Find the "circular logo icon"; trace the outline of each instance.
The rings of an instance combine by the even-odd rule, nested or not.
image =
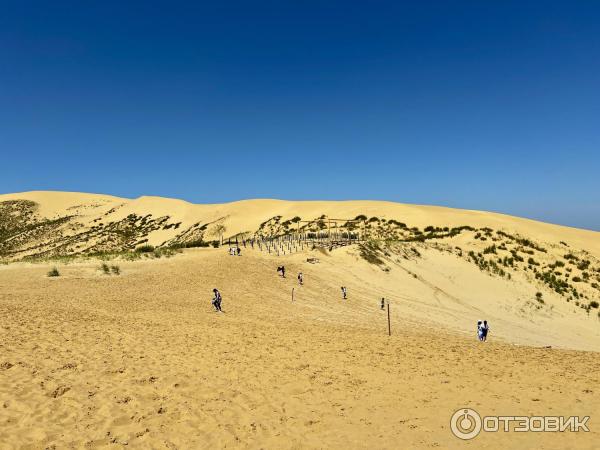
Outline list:
[[[450,426],[453,434],[457,437],[464,440],[469,440],[475,438],[480,433],[482,426],[482,421],[480,415],[472,409],[464,408],[455,412],[451,418],[450,422]]]

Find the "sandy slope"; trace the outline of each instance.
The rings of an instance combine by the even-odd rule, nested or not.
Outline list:
[[[600,360],[597,353],[543,348],[546,344],[598,349],[599,320],[590,318],[579,337],[571,334],[574,312],[546,317],[539,311],[521,311],[511,303],[510,289],[521,292],[519,281],[501,282],[467,266],[456,266],[456,273],[445,273],[444,256],[433,252],[386,273],[358,259],[351,248],[328,255],[319,253],[320,264],[308,264],[300,253],[279,258],[248,250],[240,257],[229,257],[224,249],[188,250],[174,258],[120,263],[121,276],[102,276],[97,261],[60,266],[62,276],[51,280],[44,275],[50,266],[19,264],[0,267],[0,448],[96,448],[105,446],[143,448],[444,448],[599,448]],[[468,405],[484,415],[591,415],[590,433],[484,433],[471,442],[461,442],[450,433],[449,420],[454,411]],[[472,333],[474,319],[490,318],[493,330],[489,343],[479,344]],[[380,295],[391,299],[393,335],[388,338],[385,315],[376,304]],[[217,285],[224,295],[224,315],[211,312],[209,291]],[[277,277],[275,267],[284,262],[289,278]],[[349,286],[349,300],[340,300],[339,285]],[[306,285],[299,287],[294,277],[302,269]],[[469,293],[460,292],[470,279]]]

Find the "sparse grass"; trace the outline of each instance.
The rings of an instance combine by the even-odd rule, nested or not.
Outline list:
[[[543,304],[546,302],[543,299],[543,294],[541,292],[537,292],[536,295],[536,299],[539,303]]]
[[[112,274],[116,275],[120,275],[121,272],[119,266],[115,265],[113,265],[109,266],[108,264],[104,263],[98,268],[106,275],[110,275]]]
[[[380,251],[379,244],[374,241],[370,241],[366,243],[359,246],[360,254],[361,257],[371,264],[380,265],[384,264],[384,262],[378,255]]]
[[[484,255],[485,254],[497,254],[497,250],[495,244],[492,245],[487,247],[483,250]]]
[[[175,255],[178,252],[180,252],[180,250],[176,250],[171,248],[157,248],[153,250],[152,254],[155,258],[159,258],[164,257],[168,258]]]
[[[47,274],[48,277],[59,277],[60,275],[60,273],[56,267],[55,267],[51,269]]]

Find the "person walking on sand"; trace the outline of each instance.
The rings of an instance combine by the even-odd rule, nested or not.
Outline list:
[[[285,267],[283,266],[278,266],[277,271],[278,272],[280,273],[283,278],[285,278]]]
[[[237,256],[241,256],[241,249],[238,245],[236,252],[237,250]]]
[[[343,286],[341,287],[342,295],[344,300],[347,299],[347,290],[345,286]]]
[[[477,334],[479,341],[483,341],[483,324],[481,320],[480,319],[477,323]]]
[[[385,300],[383,297],[381,300],[381,310],[384,310],[385,308]]]
[[[298,277],[298,279],[299,285],[303,285],[303,276],[302,272],[299,272]]]
[[[217,312],[222,312],[221,305],[222,298],[220,292],[215,288],[213,289],[214,297],[212,303],[215,308],[216,313]]]
[[[483,321],[482,332],[483,332],[482,339],[485,342],[487,340],[487,336],[489,331],[489,326],[486,319]]]

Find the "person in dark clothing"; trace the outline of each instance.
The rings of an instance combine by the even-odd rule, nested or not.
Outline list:
[[[343,297],[343,299],[347,299],[347,290],[345,286],[342,286],[341,289]]]
[[[303,285],[303,275],[301,271],[298,275],[298,281],[300,285]]]
[[[237,247],[237,256],[240,256],[241,254],[241,248],[239,247]]]
[[[489,331],[489,326],[487,322],[487,320],[484,320],[482,328],[482,340],[485,342],[487,340],[487,336]]]
[[[284,279],[285,277],[285,267],[283,266],[278,266],[277,271],[277,272],[281,273],[281,275]]]
[[[220,292],[215,288],[213,289],[214,297],[212,303],[215,308],[216,312],[222,312],[221,305],[222,298]]]
[[[383,297],[381,300],[381,310],[384,310],[385,308],[385,300]]]

